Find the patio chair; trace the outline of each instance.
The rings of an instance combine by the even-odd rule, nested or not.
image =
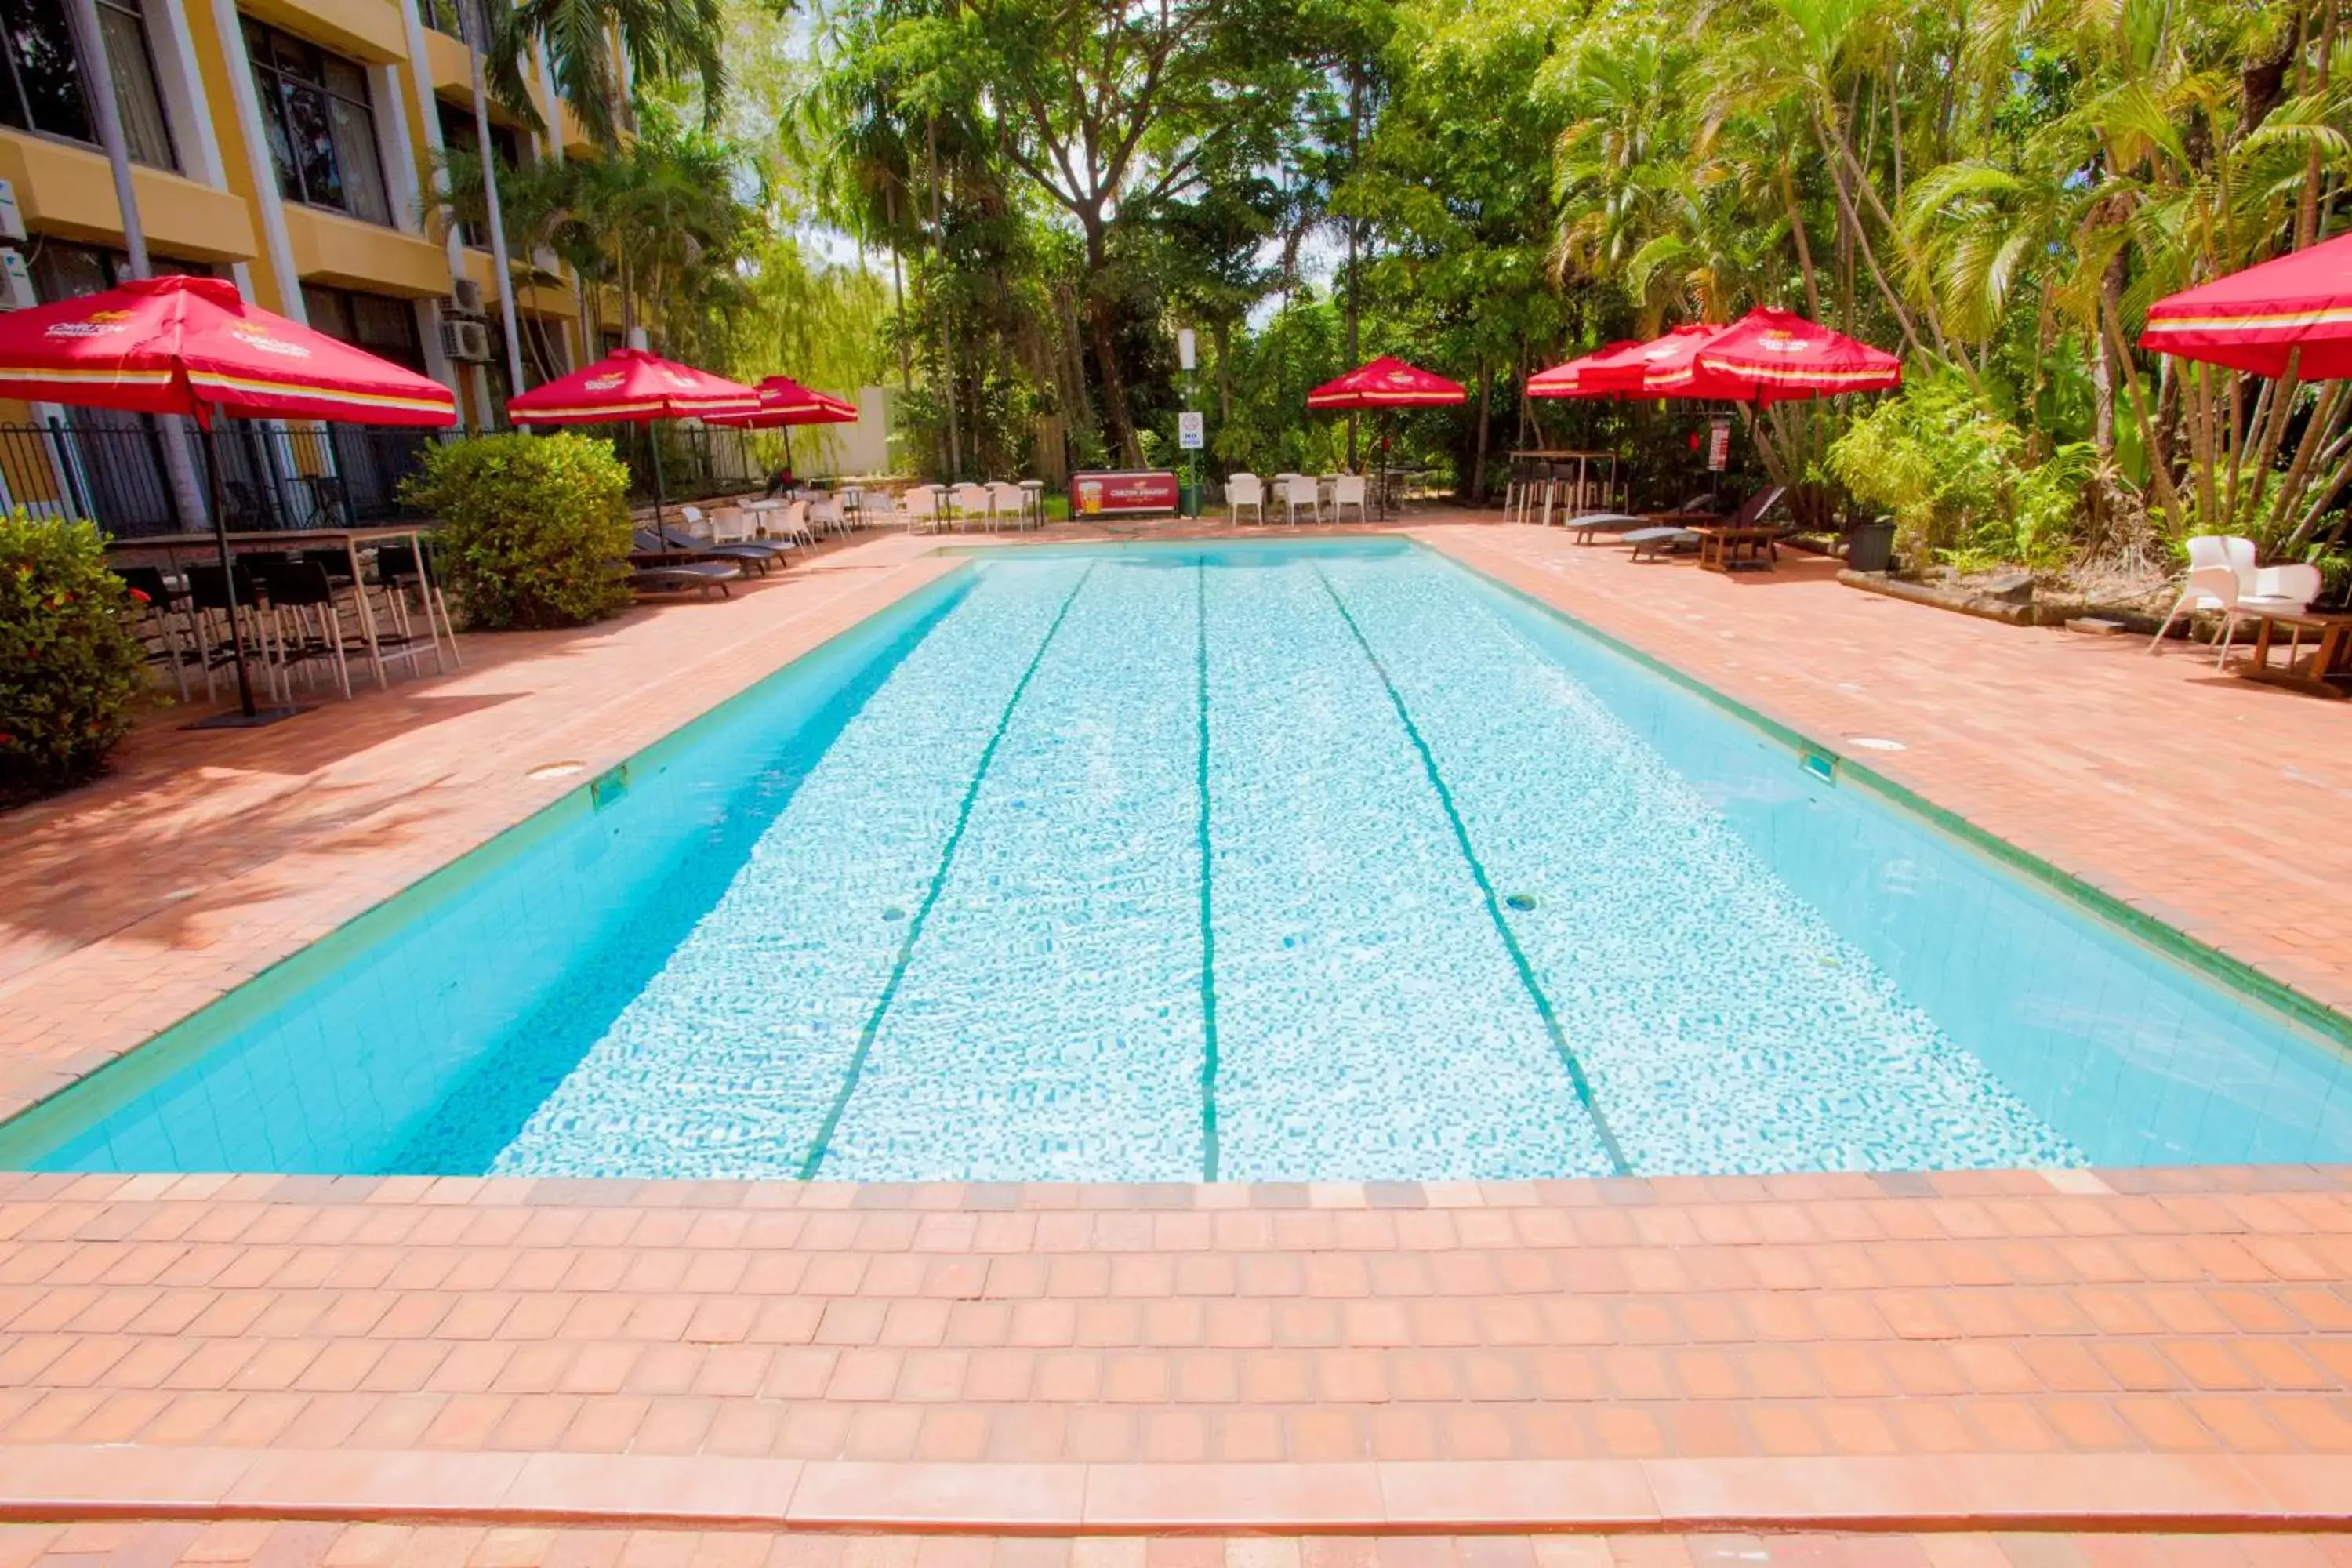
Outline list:
[[[698,540],[714,539],[712,526],[709,519],[699,507],[689,504],[677,508],[680,521],[680,529],[686,534]]]
[[[297,561],[264,565],[255,572],[257,585],[277,627],[278,655],[289,686],[297,668],[331,661],[340,694],[348,700],[352,696],[341,602],[324,569],[313,561]]]
[[[427,548],[423,560],[408,543],[380,544],[375,554],[376,575],[401,637],[414,637],[408,613],[408,592],[414,588],[419,610],[425,611],[438,673],[442,671],[440,645],[446,638],[450,661],[463,668],[454,638],[454,626]]]
[[[240,559],[226,573],[218,564],[191,564],[184,569],[191,617],[195,623],[204,661],[208,700],[213,695],[213,672],[235,663],[231,630],[229,584],[234,582],[236,624],[244,634],[248,667],[258,669],[266,691],[275,700],[278,695],[278,671],[275,655],[275,619],[266,606],[253,571]]]
[[[1255,475],[1247,472],[1240,472],[1229,476],[1226,485],[1230,523],[1238,527],[1240,513],[1244,508],[1254,510],[1259,526],[1264,526],[1265,521],[1265,500],[1264,481]]]
[[[192,664],[205,669],[205,660],[185,595],[172,588],[160,569],[150,566],[121,566],[114,571],[141,605],[132,627],[145,650],[147,664],[168,666],[180,700],[185,701],[190,694],[186,669]]]
[[[995,521],[992,495],[987,486],[978,483],[966,481],[957,483],[952,489],[951,502],[960,531],[969,523],[976,520],[989,531],[993,531]]]
[[[941,493],[938,487],[919,485],[909,488],[898,497],[895,512],[896,518],[904,521],[908,533],[935,531],[941,526]]]
[[[1025,493],[1015,484],[1004,481],[991,481],[987,487],[990,495],[992,510],[997,518],[1009,519],[1016,531],[1026,528],[1028,520]]]
[[[1286,520],[1292,526],[1297,526],[1298,512],[1303,504],[1311,521],[1320,523],[1321,517],[1318,481],[1312,476],[1294,475],[1286,476],[1282,480],[1282,496],[1286,510]]]
[[[677,559],[729,562],[743,567],[756,567],[763,577],[772,566],[782,563],[785,552],[782,546],[754,542],[719,544],[696,538],[677,530],[656,530],[642,528],[634,531],[635,554],[657,557],[666,553]]]
[[[754,530],[751,514],[739,506],[714,507],[709,516],[709,538],[715,543],[736,543],[751,542],[754,538]]]
[[[1354,475],[1339,475],[1332,479],[1331,518],[1335,524],[1339,521],[1344,509],[1351,505],[1358,510],[1360,524],[1368,524],[1366,479]]]
[[[834,495],[819,495],[806,503],[805,526],[812,531],[812,534],[820,532],[829,536],[848,532],[848,524],[842,501]]]
[[[2216,668],[2222,668],[2232,643],[2236,621],[2242,614],[2258,617],[2265,613],[2299,613],[2307,609],[2325,585],[2317,567],[2305,563],[2291,563],[2266,568],[2257,566],[2257,548],[2252,541],[2239,536],[2198,535],[2186,541],[2190,567],[2180,595],[2150,643],[2149,651],[2154,653],[2183,610],[2218,610],[2224,616],[2223,634],[2217,646]]]
[[[728,584],[742,574],[734,563],[713,561],[683,561],[673,557],[667,560],[640,556],[633,558],[627,579],[632,589],[638,592],[676,592],[717,590],[721,597],[732,596]]]

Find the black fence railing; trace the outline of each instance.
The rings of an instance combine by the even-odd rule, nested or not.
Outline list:
[[[13,500],[53,514],[91,518],[116,538],[129,539],[205,529],[213,441],[184,425],[187,485],[174,485],[163,427],[151,417],[120,415],[86,415],[0,427],[0,478]],[[432,442],[459,438],[466,431],[338,425],[291,428],[231,419],[216,434],[227,522],[233,530],[254,531],[337,527],[415,517],[400,500],[400,482],[421,466],[421,454]],[[688,501],[759,487],[767,479],[763,437],[739,430],[665,424],[586,427],[582,433],[609,437],[631,472],[631,500],[643,505],[654,499],[653,443],[659,442],[664,490],[671,500]]]
[[[13,500],[34,509],[92,519],[112,536],[126,539],[198,530],[209,524],[210,462],[217,450],[227,522],[239,531],[322,528],[403,519],[414,515],[399,500],[400,481],[419,468],[423,449],[454,432],[411,428],[339,426],[287,428],[247,421],[226,421],[214,439],[183,426],[186,484],[174,484],[165,430],[154,419],[133,416],[97,416],[0,426],[0,473]]]

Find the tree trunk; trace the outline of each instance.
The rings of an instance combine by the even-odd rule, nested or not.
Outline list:
[[[951,482],[961,479],[962,471],[951,331],[948,309],[943,300],[939,309],[940,382],[947,447],[947,479]],[[945,270],[944,233],[941,219],[940,181],[936,115],[927,117],[927,161],[934,260]]]
[[[1116,355],[1114,304],[1107,294],[1089,288],[1088,321],[1104,397],[1105,408],[1124,464],[1133,467],[1141,465],[1141,453]]]
[[[1217,362],[1216,378],[1219,401],[1221,427],[1229,427],[1233,419],[1233,395],[1230,371],[1230,353],[1231,321],[1219,317],[1212,324],[1213,342]]]
[[[1357,219],[1351,214],[1346,220],[1347,247],[1347,282],[1345,312],[1348,366],[1351,369],[1360,363],[1359,285],[1359,230]],[[1349,68],[1349,176],[1352,179],[1357,171],[1360,149],[1361,107],[1361,82],[1359,64],[1351,58]],[[1359,469],[1358,419],[1352,409],[1348,416],[1348,468],[1351,473]]]
[[[892,265],[893,298],[903,395],[912,395],[911,347],[906,333],[903,277],[894,187],[885,184],[886,222],[890,233],[888,242]]]

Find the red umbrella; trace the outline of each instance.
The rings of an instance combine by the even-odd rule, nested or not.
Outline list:
[[[1467,395],[1462,385],[1391,356],[1383,356],[1312,390],[1306,400],[1310,409],[1328,411],[1372,410],[1410,406],[1440,406],[1462,404]]]
[[[439,383],[245,302],[234,283],[222,279],[170,275],[124,283],[118,289],[0,315],[0,396],[147,413],[185,415],[209,429],[214,413],[442,426],[457,423],[455,395]]]
[[[671,362],[643,350],[623,347],[593,364],[509,399],[507,411],[515,423],[542,425],[644,423],[665,418],[756,413],[760,395],[752,389],[714,374]]]
[[[215,426],[216,416],[299,417],[444,427],[457,421],[454,395],[441,384],[249,304],[229,280],[169,275],[128,282],[116,289],[0,315],[0,396],[191,417],[207,433],[212,518],[228,603],[231,647],[241,700],[236,721],[266,722],[293,710],[257,711],[244,658]]]
[[[1528,380],[1526,389],[1529,395],[1551,398],[1570,398],[1622,394],[1626,388],[1612,383],[1620,376],[1632,357],[1647,345],[1637,341],[1624,340],[1610,343],[1601,349],[1538,373]]]
[[[2157,301],[2149,309],[2141,347],[2273,377],[2284,374],[2290,355],[2298,352],[2296,374],[2308,380],[2352,377],[2352,236],[2347,234]]]
[[[856,422],[861,416],[856,405],[848,401],[803,387],[786,376],[765,377],[757,386],[758,406],[755,413],[712,415],[709,423],[738,427],[786,427],[807,425]]]
[[[1785,310],[1760,307],[1698,345],[1686,366],[1654,372],[1651,382],[1674,395],[1716,397],[1762,404],[1854,392],[1889,390],[1901,385],[1901,362],[1892,355]]]
[[[622,348],[592,364],[508,400],[508,415],[518,424],[554,426],[617,423],[648,424],[657,419],[757,413],[760,395],[750,387],[635,348]],[[656,492],[656,531],[667,553],[670,546],[663,522],[664,486],[658,442],[651,442]]]
[[[861,416],[856,405],[843,399],[809,389],[785,376],[777,375],[763,379],[758,386],[759,403],[757,413],[713,416],[709,423],[731,427],[785,428],[785,461],[789,469],[792,455],[790,427],[807,425],[856,423]]]

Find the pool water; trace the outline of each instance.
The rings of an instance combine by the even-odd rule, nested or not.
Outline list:
[[[1402,541],[1043,550],[979,559],[1,1132],[0,1162],[51,1168],[725,1178],[1156,1181],[1475,1178],[2352,1159],[2352,1056],[2057,899],[1559,618]]]

